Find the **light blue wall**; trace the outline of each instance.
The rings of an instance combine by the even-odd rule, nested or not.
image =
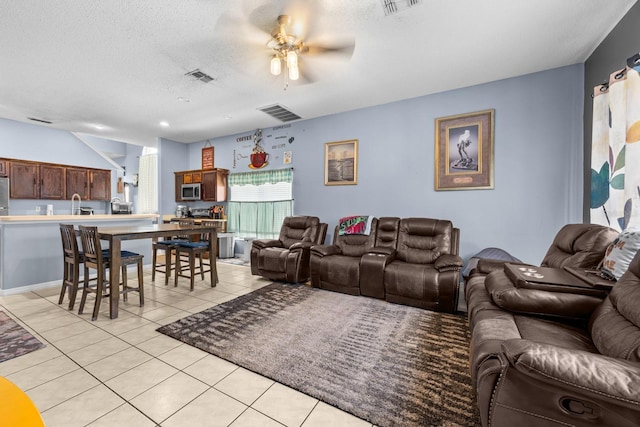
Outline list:
[[[111,170],[112,190],[112,197],[124,197],[116,192],[116,186],[117,178],[123,174],[121,170],[83,142],[71,132],[54,129],[49,127],[26,123],[0,118],[0,157],[18,159]],[[84,135],[87,141],[101,150],[118,154],[122,157],[115,162],[118,166],[128,165],[127,169],[132,173],[137,173],[137,159],[141,152],[142,147],[106,139]],[[48,203],[54,206],[54,213],[67,214],[71,212],[71,201],[10,199],[10,215],[36,215],[36,205],[41,209],[40,214],[44,214]],[[110,213],[110,206],[108,202],[88,201],[82,201],[82,205],[94,208],[96,213]],[[132,194],[135,198],[136,190]]]
[[[316,215],[329,224],[330,234],[341,216],[356,214],[409,217],[414,216],[450,219],[461,229],[461,255],[466,259],[485,247],[500,247],[529,262],[539,263],[558,229],[566,223],[582,221],[582,149],[583,64],[548,71],[311,120],[295,122],[286,130],[263,129],[265,151],[272,153],[268,168],[294,167],[295,214]],[[477,111],[495,108],[495,190],[434,191],[434,118]],[[324,186],[323,162],[325,142],[359,139],[358,184],[354,186]],[[245,133],[211,140],[215,148],[215,167],[230,169],[231,173],[250,171],[248,159],[238,159],[237,153],[247,153],[247,143],[236,142],[237,138],[254,133],[252,128]],[[278,133],[296,139],[286,147],[293,152],[293,164],[285,165],[274,154],[281,155],[282,148],[272,149],[285,139],[267,138]],[[199,169],[204,142],[188,145],[188,169]]]

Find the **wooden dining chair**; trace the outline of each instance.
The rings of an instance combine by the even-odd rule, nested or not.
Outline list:
[[[76,232],[73,224],[59,224],[60,229],[63,253],[63,278],[58,305],[62,304],[66,293],[69,295],[69,302],[68,309],[73,311],[79,284],[80,265],[84,263],[84,254],[79,250]]]
[[[96,226],[79,226],[81,241],[85,259],[84,280],[83,292],[78,313],[82,315],[88,292],[96,295],[92,319],[94,322],[98,315],[102,298],[110,296],[108,277],[106,273],[107,268],[122,268],[121,277],[122,275],[122,291],[118,285],[118,292],[123,294],[124,301],[127,301],[127,295],[129,291],[136,291],[139,295],[140,306],[144,306],[144,291],[143,284],[142,263],[143,255],[128,251],[121,251],[121,261],[119,266],[111,266],[109,262],[110,254],[109,250],[102,250],[100,238]],[[137,264],[138,283],[138,287],[132,287],[128,285],[127,274],[127,266]],[[89,269],[95,269],[97,272],[97,278],[95,287],[90,285],[89,279]]]
[[[178,242],[175,249],[176,253],[176,260],[174,286],[177,286],[179,277],[190,278],[190,291],[194,290],[195,266],[197,258],[199,264],[199,268],[201,279],[204,280],[204,274],[210,271],[212,262],[215,263],[216,254],[208,254],[208,262],[204,256],[209,252],[209,231],[205,231],[199,235],[199,241]],[[217,222],[202,220],[201,225],[217,226]],[[188,261],[188,266],[182,267],[182,261]],[[212,283],[210,287],[215,287],[217,283]],[[214,240],[216,231],[214,230]],[[215,280],[217,281],[217,274]]]
[[[175,250],[178,241],[188,242],[190,240],[188,235],[178,235],[167,239],[165,239],[152,242],[152,281],[155,282],[155,278],[156,272],[164,273],[165,277],[165,285],[167,285],[173,268],[172,255]],[[191,225],[195,222],[191,217],[178,220],[173,220],[170,222],[183,225]],[[164,255],[164,262],[158,262],[158,251],[163,251]]]

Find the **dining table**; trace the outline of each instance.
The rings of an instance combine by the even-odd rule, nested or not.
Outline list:
[[[210,275],[211,287],[215,287],[218,282],[215,253],[217,253],[217,229],[215,225],[185,224],[167,223],[169,224],[158,224],[117,227],[119,226],[98,227],[98,234],[101,240],[109,241],[109,266],[116,266],[120,264],[122,241],[137,239],[150,239],[165,238],[180,235],[199,235],[209,233]],[[109,268],[110,319],[114,319],[118,317],[120,273],[120,268]]]

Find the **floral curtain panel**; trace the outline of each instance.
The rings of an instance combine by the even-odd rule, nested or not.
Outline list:
[[[594,88],[592,146],[591,175],[591,222],[608,226],[621,231],[632,227],[640,228],[640,53],[628,59],[626,68],[615,72],[610,77],[609,82]]]

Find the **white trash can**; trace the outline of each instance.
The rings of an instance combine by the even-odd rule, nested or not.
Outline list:
[[[234,257],[233,243],[234,243],[234,232],[225,232],[223,233],[217,233],[218,240],[219,258],[221,259],[230,258]]]
[[[252,243],[256,238],[257,237],[246,237],[242,240],[244,240],[244,246],[242,259],[246,261],[250,261],[250,258]]]

